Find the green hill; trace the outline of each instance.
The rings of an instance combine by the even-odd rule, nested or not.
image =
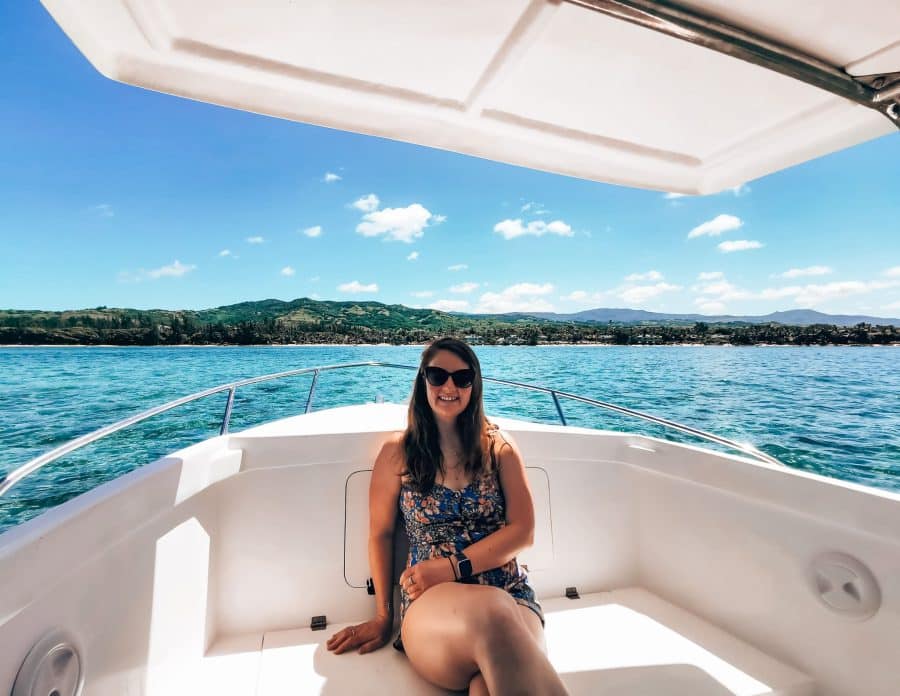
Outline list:
[[[141,310],[103,307],[57,312],[37,310],[0,310],[0,344],[33,345],[168,345],[332,343],[351,344],[371,343],[420,344],[446,334],[461,336],[476,344],[602,343],[624,345],[653,345],[683,343],[750,345],[768,342],[781,345],[890,344],[900,343],[900,328],[862,323],[852,326],[817,324],[809,326],[788,326],[773,322],[764,324],[661,322],[624,323],[575,320],[559,316],[555,319],[519,314],[485,315],[458,314],[372,302],[335,302],[302,298],[289,301],[271,299],[198,310]]]

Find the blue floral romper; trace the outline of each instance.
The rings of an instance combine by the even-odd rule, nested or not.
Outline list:
[[[505,512],[505,498],[500,484],[497,466],[492,466],[490,471],[482,470],[469,485],[457,492],[436,482],[429,492],[421,494],[410,485],[406,477],[402,480],[398,506],[404,518],[409,546],[406,568],[424,560],[452,556],[506,525]],[[534,611],[544,624],[543,612],[528,581],[526,571],[514,558],[502,566],[479,573],[462,582],[494,586],[508,591],[516,602]],[[411,601],[402,585],[400,591],[400,618],[401,624]],[[398,649],[403,650],[400,637],[393,645]],[[491,455],[494,460],[492,440]]]

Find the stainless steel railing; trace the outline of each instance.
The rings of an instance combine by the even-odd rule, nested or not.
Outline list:
[[[383,367],[417,371],[415,366],[372,361],[312,367],[270,374],[225,384],[192,394],[142,412],[72,440],[28,462],[0,479],[0,497],[17,483],[42,467],[73,451],[147,419],[185,404],[219,393],[229,391],[220,429],[220,436],[228,432],[236,390],[241,387],[287,377],[309,374],[314,375],[306,401],[305,412],[311,411],[319,374],[326,371],[363,367]],[[535,385],[487,377],[483,377],[483,381],[544,393],[550,395],[562,425],[566,426],[567,422],[559,398],[568,399],[634,417],[730,448],[764,462],[784,466],[778,460],[745,443],[740,443],[682,424],[614,404]]]

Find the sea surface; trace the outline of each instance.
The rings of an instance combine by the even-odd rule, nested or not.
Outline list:
[[[721,347],[687,346],[629,347],[591,346],[475,347],[485,376],[545,386],[653,414],[740,442],[749,442],[789,466],[900,493],[900,349],[888,347]],[[257,347],[22,347],[0,348],[0,475],[47,451],[77,437],[150,408],[214,386],[254,376],[316,366],[373,360],[417,366],[422,347],[362,346],[265,346]],[[23,480],[0,499],[0,532],[88,490],[184,446],[218,434],[227,398],[223,392],[170,411],[69,454]],[[315,392],[314,409],[377,400],[405,402],[410,394],[413,371],[365,367],[321,373]],[[238,389],[229,430],[233,431],[304,411],[312,377],[306,374]],[[553,400],[546,394],[487,383],[484,396],[488,414],[559,423]],[[674,431],[562,398],[561,404],[570,425],[629,431],[697,443]]]

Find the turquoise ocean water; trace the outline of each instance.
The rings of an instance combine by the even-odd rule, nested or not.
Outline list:
[[[658,347],[555,346],[551,347],[475,347],[486,376],[541,385],[633,408],[756,446],[790,466],[900,493],[900,351],[896,348],[827,348],[662,346]],[[0,472],[4,473],[71,439],[164,402],[223,383],[257,375],[315,366],[372,360],[417,365],[421,347],[290,346],[286,347],[0,348]],[[176,449],[217,434],[225,406],[225,394],[218,394],[152,419],[63,457],[17,485],[0,500],[0,531]],[[412,371],[363,368],[321,374],[314,404],[317,409],[375,400],[402,402],[409,397]],[[239,389],[231,422],[231,431],[304,411],[311,376],[299,376]],[[558,423],[553,401],[547,395],[488,384],[484,393],[488,414]],[[687,442],[684,435],[564,399],[562,404],[570,425],[632,431]]]

